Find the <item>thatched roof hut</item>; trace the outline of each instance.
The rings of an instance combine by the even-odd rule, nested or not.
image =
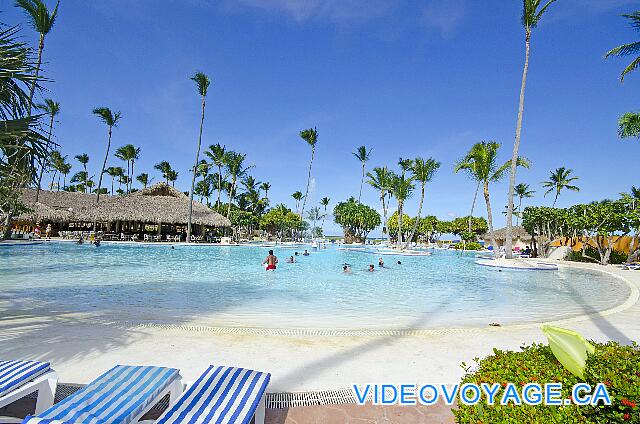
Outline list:
[[[514,245],[514,247],[517,246],[529,244],[531,240],[531,235],[521,226],[512,226],[512,238]],[[506,239],[506,227],[494,230],[494,236],[498,245],[501,246],[503,245]],[[491,242],[491,238],[489,233],[485,233],[482,237],[487,244]]]
[[[35,190],[25,190],[22,199],[32,211],[19,216],[16,220],[35,221],[74,222],[106,222],[127,221],[158,224],[186,224],[188,219],[189,205],[189,200],[188,196],[165,183],[159,183],[140,191],[122,196],[113,196],[105,195],[100,197],[100,202],[96,206],[96,196],[92,194],[65,192],[40,191],[39,201],[35,203]],[[231,225],[228,219],[204,205],[193,201],[192,224],[203,225],[210,227],[227,227]]]

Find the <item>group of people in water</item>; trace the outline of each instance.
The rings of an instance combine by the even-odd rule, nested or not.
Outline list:
[[[269,250],[268,255],[264,260],[262,264],[267,271],[276,270],[279,260],[274,254],[273,250]],[[292,264],[297,262],[296,257],[300,255],[297,251],[293,255],[285,259],[285,263],[290,263]],[[351,274],[352,272],[351,265],[346,262],[343,266],[342,272],[345,274]],[[378,268],[386,268],[383,258],[379,258],[378,263]],[[365,271],[369,272],[373,272],[376,270],[374,264],[370,264]],[[308,256],[311,254],[305,249],[301,256]],[[398,260],[396,265],[402,265],[402,261]]]

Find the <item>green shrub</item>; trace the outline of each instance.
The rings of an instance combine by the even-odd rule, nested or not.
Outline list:
[[[568,260],[578,262],[587,262],[592,263],[595,261],[599,263],[600,261],[600,257],[597,249],[589,245],[585,250],[585,254],[590,258],[584,258],[581,251],[571,251],[568,256]],[[627,259],[627,254],[623,252],[614,249],[611,253],[609,263],[612,264],[621,264],[626,263]]]
[[[455,249],[460,250],[464,249],[469,250],[482,250],[483,246],[479,243],[475,242],[470,242],[466,243],[466,245],[462,242],[458,242],[454,247]]]
[[[595,353],[587,358],[584,381],[574,376],[559,363],[547,345],[537,344],[522,347],[522,351],[518,352],[494,350],[494,354],[481,360],[475,359],[478,368],[473,371],[463,363],[467,372],[461,383],[500,383],[503,387],[508,383],[512,383],[518,387],[530,383],[563,383],[562,398],[568,398],[574,384],[584,382],[594,387],[599,383],[605,383],[613,405],[584,406],[572,405],[555,406],[507,405],[487,405],[485,394],[477,405],[465,405],[461,403],[453,412],[458,423],[628,423],[640,423],[640,347],[635,343],[631,346],[622,346],[613,342],[604,344],[593,343],[596,348]]]

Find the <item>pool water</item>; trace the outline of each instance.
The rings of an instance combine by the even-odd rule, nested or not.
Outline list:
[[[629,287],[617,278],[595,271],[561,267],[558,271],[503,271],[476,265],[474,255],[438,250],[431,257],[383,256],[387,268],[370,273],[365,270],[369,264],[377,264],[378,255],[330,248],[312,252],[308,257],[298,256],[295,264],[284,263],[285,258],[305,248],[275,248],[280,263],[276,271],[266,272],[261,264],[269,248],[241,246],[192,246],[103,244],[99,247],[56,242],[28,246],[0,245],[0,305],[4,305],[3,316],[18,310],[44,315],[68,312],[86,312],[113,319],[174,324],[197,323],[205,325],[292,328],[388,329],[399,328],[432,328],[484,326],[494,322],[503,324],[550,320],[608,309],[622,303],[629,295]],[[344,262],[352,265],[353,273],[347,276],[341,272]]]

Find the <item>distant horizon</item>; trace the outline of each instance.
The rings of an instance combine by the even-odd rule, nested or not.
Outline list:
[[[196,70],[211,76],[202,146],[218,143],[247,154],[257,180],[271,182],[271,207],[282,202],[294,209],[291,193],[305,188],[310,151],[297,132],[316,126],[319,134],[308,205],[316,205],[321,197],[331,197],[331,206],[359,193],[361,167],[351,153],[362,144],[374,150],[366,170],[385,165],[397,170],[397,158],[433,157],[443,165],[428,186],[422,216],[433,215],[445,220],[468,215],[475,186],[466,176],[453,174],[453,166],[476,141],[495,139],[502,144],[500,161],[508,161],[512,150],[524,49],[519,5],[491,0],[482,5],[466,0],[413,2],[405,0],[339,3],[321,0],[300,5],[284,0],[261,3],[250,0],[190,0],[178,6],[152,8],[149,0],[132,3],[118,0],[106,3],[66,0],[61,3],[59,18],[46,40],[44,53],[45,95],[62,103],[55,131],[56,141],[74,166],[72,174],[82,168],[72,156],[88,152],[93,175],[104,157],[106,130],[90,110],[103,105],[123,112],[121,124],[113,132],[112,149],[131,143],[143,149],[135,173],[147,172],[157,182],[162,180],[153,165],[167,159],[180,174],[175,189],[189,192],[189,172],[195,156],[200,103],[190,78]],[[537,193],[523,205],[551,205],[553,198],[543,196],[541,184],[556,167],[572,168],[582,191],[561,193],[558,207],[618,196],[636,182],[638,140],[620,141],[616,134],[617,117],[635,109],[640,75],[630,75],[623,85],[617,79],[625,63],[617,59],[603,60],[605,51],[635,37],[621,13],[631,12],[638,3],[630,1],[567,0],[559,3],[534,33],[521,153],[533,161],[532,169],[518,171],[518,182],[529,183]],[[0,8],[3,24],[22,26],[21,36],[34,47],[38,37],[12,2]],[[505,227],[506,180],[490,186],[495,228]],[[377,192],[365,185],[362,202],[381,210]],[[404,213],[414,216],[418,207],[418,192],[408,202]],[[340,228],[328,218],[324,232],[340,234]],[[479,198],[473,215],[486,216],[483,198]],[[107,166],[125,165],[111,156]],[[370,235],[380,238],[380,227]],[[389,215],[396,209],[392,199]]]

